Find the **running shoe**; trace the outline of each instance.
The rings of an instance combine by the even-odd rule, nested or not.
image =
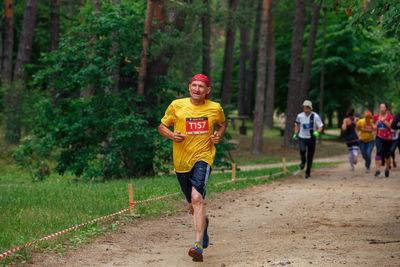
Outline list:
[[[311,177],[311,175],[307,173],[305,175],[305,179],[307,179]]]
[[[389,170],[387,168],[385,171],[385,176],[386,178],[389,177]]]
[[[381,173],[379,172],[381,171],[376,171],[375,173],[375,177],[379,177]]]
[[[354,171],[354,166],[351,166],[350,169],[350,171]]]
[[[207,216],[206,219],[206,223],[204,232],[202,245],[205,250],[208,247],[209,243],[209,237],[207,233],[207,227],[208,229],[209,220]]]
[[[300,170],[303,170],[305,168],[305,164],[303,163],[302,162],[299,166]]]
[[[193,247],[188,251],[188,255],[193,258],[191,259],[196,262],[202,262],[203,260],[203,248],[200,242],[195,242]]]
[[[367,173],[370,173],[370,169],[368,168],[367,167],[365,172]]]

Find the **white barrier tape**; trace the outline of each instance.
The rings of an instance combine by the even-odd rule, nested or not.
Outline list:
[[[0,255],[0,259],[18,251],[24,248],[32,245],[40,241],[47,240],[52,238],[70,231],[78,228],[95,222],[101,220],[117,215],[122,214],[128,211],[128,209],[125,209],[120,211],[106,216],[100,217],[79,225],[74,226],[56,233],[47,236],[42,238],[18,247],[8,251],[1,254]]]
[[[181,192],[175,192],[177,193],[173,193],[168,195],[157,197],[152,198],[145,200],[138,201],[134,201],[133,204],[137,204],[147,202],[161,199],[173,196],[174,195],[176,195],[180,193]]]
[[[289,171],[285,172],[287,173],[281,172],[280,172],[272,174],[265,176],[256,177],[252,178],[237,178],[233,180],[233,179],[221,182],[214,184],[214,186],[215,186],[228,183],[233,183],[237,181],[254,180],[264,179],[268,179],[272,177],[277,176],[284,174],[296,174]]]

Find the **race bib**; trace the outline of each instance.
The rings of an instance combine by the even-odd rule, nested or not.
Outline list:
[[[308,130],[313,128],[313,125],[309,123],[310,124],[303,124],[303,128],[304,130]]]
[[[372,132],[373,128],[372,125],[369,125],[365,124],[364,127],[364,131],[368,132]]]
[[[189,134],[204,134],[209,132],[209,124],[208,117],[202,117],[198,118],[186,118],[186,133]]]

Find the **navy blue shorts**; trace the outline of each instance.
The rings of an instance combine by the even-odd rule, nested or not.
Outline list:
[[[206,188],[211,171],[211,168],[209,164],[203,161],[198,161],[193,167],[190,172],[180,173],[176,173],[182,192],[184,193],[188,203],[192,203],[191,199],[192,187],[194,187],[205,199],[206,192]]]

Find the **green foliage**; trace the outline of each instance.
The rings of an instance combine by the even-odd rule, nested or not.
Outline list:
[[[153,159],[157,145],[161,143],[154,124],[158,111],[166,106],[162,104],[155,109],[145,108],[145,99],[134,97],[134,89],[127,84],[115,90],[116,86],[111,78],[118,65],[122,79],[129,77],[137,80],[137,73],[134,68],[139,62],[141,34],[144,10],[140,3],[135,4],[124,2],[119,5],[103,2],[101,12],[95,12],[89,3],[82,10],[83,22],[76,24],[60,42],[60,49],[52,53],[44,54],[41,60],[44,67],[34,75],[37,84],[53,88],[54,92],[53,99],[44,98],[35,105],[38,111],[32,119],[34,138],[28,138],[15,154],[15,158],[25,167],[37,169],[43,160],[52,155],[58,161],[57,169],[60,173],[71,172],[78,176],[89,178],[103,177],[107,179],[115,177],[130,177],[153,173]],[[169,154],[157,152],[158,161],[165,161]],[[89,92],[93,97],[80,97],[83,91]],[[157,93],[153,91],[151,97],[157,97]],[[169,97],[164,95],[165,100]]]
[[[352,24],[364,28],[369,29],[374,28],[380,23],[390,36],[397,36],[399,39],[400,29],[400,2],[398,1],[377,0],[371,1],[367,1],[366,6],[362,1],[348,0],[344,2],[348,5],[349,15],[352,15]]]
[[[325,71],[325,100],[325,104],[324,111],[331,114],[336,111],[343,114],[350,105],[360,106],[365,109],[370,106],[379,101],[388,100],[388,92],[396,89],[397,85],[392,81],[399,80],[390,69],[391,58],[397,57],[393,55],[393,49],[397,49],[399,42],[391,38],[385,37],[379,27],[374,27],[367,31],[366,29],[354,29],[351,25],[351,19],[343,12],[339,14],[329,13],[327,20]],[[319,100],[319,85],[321,60],[320,56],[321,54],[322,40],[318,37],[316,45],[315,60],[313,61],[312,78],[312,87],[310,93],[311,98],[318,104]]]
[[[14,159],[19,165],[28,170],[31,177],[32,181],[42,181],[51,174],[47,162],[50,156],[51,152],[52,144],[51,146],[52,141],[47,138],[39,139],[33,136],[26,136],[22,141],[24,145],[18,146],[16,150],[13,154]]]
[[[124,1],[119,5],[104,0],[100,12],[95,12],[89,3],[81,11],[82,21],[73,26],[61,41],[59,50],[43,54],[41,60],[42,68],[33,75],[37,86],[49,88],[51,96],[38,96],[28,123],[33,127],[31,136],[26,139],[14,154],[14,158],[23,166],[29,170],[35,180],[45,179],[41,166],[51,159],[55,159],[57,163],[57,170],[61,175],[69,172],[86,179],[105,179],[142,176],[167,171],[171,161],[171,142],[158,134],[157,128],[167,106],[182,89],[165,77],[152,77],[155,87],[147,90],[145,96],[137,96],[136,91],[137,72],[135,66],[139,65],[144,14],[144,9],[141,4]],[[164,33],[159,32],[152,37],[157,41],[153,52],[174,45],[173,38],[168,39]],[[224,150],[229,148],[229,144],[220,144],[215,165],[226,164]],[[121,80],[116,85],[112,78],[117,69]]]
[[[115,68],[119,67],[123,77],[137,78],[137,72],[134,67],[139,65],[141,46],[141,31],[143,27],[144,10],[140,3],[129,3],[124,1],[119,5],[104,2],[100,13],[94,12],[93,8],[89,3],[82,9],[83,21],[75,24],[60,42],[60,49],[51,53],[42,54],[41,64],[46,67],[33,76],[37,82],[48,85],[53,88],[57,88],[56,97],[68,97],[79,96],[80,90],[93,90],[95,94],[99,91],[110,91],[115,86],[110,78],[114,72]],[[113,43],[118,43],[117,47],[113,47]]]

